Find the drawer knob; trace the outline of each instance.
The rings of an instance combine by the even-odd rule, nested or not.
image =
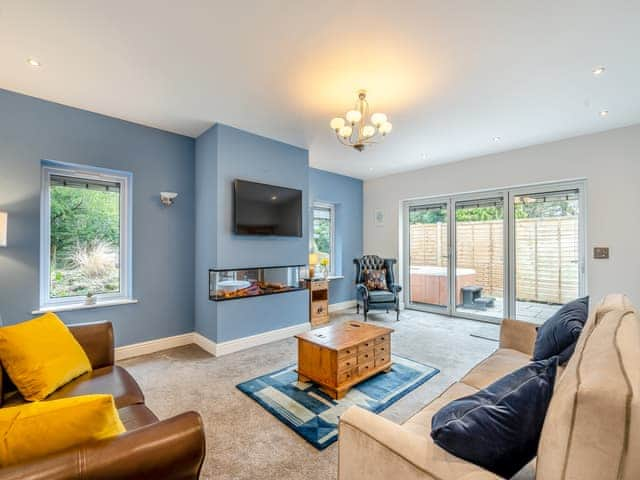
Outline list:
[[[367,354],[365,354],[364,357],[367,358],[370,356]]]

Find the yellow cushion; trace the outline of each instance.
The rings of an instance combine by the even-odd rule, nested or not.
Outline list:
[[[123,433],[125,429],[118,415],[112,395],[97,394],[47,401],[30,403],[14,407],[0,408],[0,467],[30,460],[63,450],[86,442],[110,437]]]
[[[77,377],[91,370],[91,364],[84,350],[61,320],[54,313],[48,313],[40,317],[18,324],[0,328],[0,361],[17,388],[26,400],[42,400],[57,389]]]

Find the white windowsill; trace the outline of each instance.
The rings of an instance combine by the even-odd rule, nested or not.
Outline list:
[[[327,280],[331,280],[344,279],[344,276],[340,275],[329,275],[326,279]],[[318,281],[325,280],[325,278],[324,276],[314,276],[314,277],[309,280],[315,281]]]
[[[89,305],[82,303],[68,304],[54,305],[40,308],[31,312],[33,314],[40,314],[48,312],[59,312],[79,310],[91,309],[121,305],[134,304],[138,304],[138,299],[119,299],[115,300],[107,300],[99,301],[95,304]]]

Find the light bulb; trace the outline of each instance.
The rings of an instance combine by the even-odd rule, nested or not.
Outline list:
[[[375,127],[379,127],[387,121],[387,116],[383,113],[374,113],[371,117],[371,121]]]
[[[351,136],[352,132],[352,127],[350,126],[344,126],[339,129],[339,135],[345,139]]]
[[[332,129],[337,131],[345,125],[345,121],[344,119],[340,117],[336,117],[331,120],[330,125]]]
[[[385,121],[381,126],[380,124],[379,130],[382,135],[385,135],[391,132],[393,127],[392,126],[391,122]]]
[[[351,110],[346,113],[346,120],[353,125],[361,120],[362,116],[361,112],[357,110]]]
[[[362,131],[362,135],[367,138],[371,137],[374,135],[375,135],[376,130],[374,126],[370,125],[365,125]]]

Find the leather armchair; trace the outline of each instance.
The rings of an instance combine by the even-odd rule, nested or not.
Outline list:
[[[357,292],[357,313],[359,314],[361,302],[363,308],[364,320],[367,321],[367,315],[370,309],[384,309],[388,312],[391,308],[396,311],[396,320],[399,321],[399,294],[403,288],[395,282],[394,269],[396,259],[383,259],[376,255],[366,255],[353,260],[355,266],[356,276],[355,280]],[[365,270],[379,270],[386,269],[386,281],[388,290],[379,290],[369,291],[366,285]]]
[[[205,456],[205,444],[204,429],[200,415],[195,412],[188,412],[160,421],[144,403],[144,396],[134,378],[123,368],[115,364],[113,328],[109,321],[83,324],[70,325],[69,329],[85,351],[91,363],[93,371],[74,380],[53,393],[48,399],[62,398],[93,393],[113,394],[119,413],[127,432],[112,438],[90,442],[39,458],[0,469],[0,480],[104,480],[108,479],[129,480],[139,479],[198,480]],[[8,399],[9,406],[25,402],[0,366],[0,407],[4,398]]]

